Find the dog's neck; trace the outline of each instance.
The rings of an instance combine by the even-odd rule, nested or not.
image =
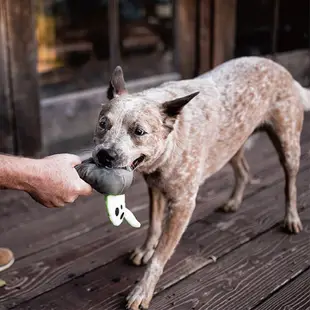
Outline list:
[[[138,167],[137,171],[144,174],[150,174],[156,171],[159,171],[163,169],[168,165],[171,160],[172,156],[177,157],[179,153],[182,153],[183,149],[182,150],[183,145],[180,140],[180,137],[184,136],[183,129],[183,125],[185,116],[182,112],[178,117],[174,125],[172,132],[167,137],[165,146],[163,149],[162,153],[157,154],[156,158],[140,169]],[[187,94],[191,91],[193,92],[196,88],[188,90],[181,85],[185,81],[174,81],[165,83],[160,86],[155,88],[151,88],[141,92],[137,93],[137,97],[142,97],[149,102],[152,102],[158,106],[161,102],[165,102],[169,100],[173,100],[179,97],[183,96]],[[184,83],[190,84],[192,80],[188,80]]]
[[[183,152],[182,147],[182,143],[176,138],[178,137],[181,130],[180,125],[180,119],[175,122],[173,131],[169,134],[166,140],[165,147],[163,148],[163,152],[158,154],[155,159],[146,166],[142,167],[141,171],[137,170],[140,172],[144,174],[150,174],[156,171],[159,171],[163,169],[171,162],[171,158],[173,157],[177,157],[179,153]],[[180,118],[182,117],[180,114]]]

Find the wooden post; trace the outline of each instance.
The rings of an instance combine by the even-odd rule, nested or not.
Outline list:
[[[6,18],[7,41],[10,82],[10,89],[13,112],[13,117],[15,141],[15,153],[26,156],[37,156],[41,150],[42,143],[41,138],[40,113],[39,88],[36,67],[37,63],[36,59],[37,51],[37,47],[35,38],[34,9],[32,0],[1,0]]]
[[[177,58],[176,62],[178,71],[181,75],[183,79],[190,78],[194,77],[195,73],[196,59],[196,48],[197,44],[196,27],[196,21],[197,23],[196,14],[196,0],[176,0],[175,5],[175,29],[176,43]]]
[[[199,0],[199,23],[198,50],[199,48],[198,54],[199,60],[198,67],[198,74],[202,74],[210,70],[212,66],[211,58],[212,54],[211,48],[212,44],[212,0]]]
[[[213,44],[213,57],[212,66],[214,67],[234,57],[235,41],[235,32],[237,0],[214,0],[214,7]]]
[[[109,0],[108,3],[108,13],[109,19],[108,17],[109,37],[109,56],[110,70],[112,73],[116,66],[120,64],[121,57],[120,56],[120,40],[119,19],[119,1],[117,0]]]
[[[271,50],[272,56],[276,62],[276,57],[278,42],[278,34],[279,20],[280,0],[274,0],[274,12],[273,17],[272,36],[272,43]]]
[[[9,74],[8,70],[9,68],[8,57],[7,42],[6,27],[5,4],[3,1],[0,1],[0,152],[14,154],[14,145],[13,122],[13,117],[12,104],[10,95],[9,84]]]

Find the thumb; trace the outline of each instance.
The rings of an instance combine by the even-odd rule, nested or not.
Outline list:
[[[81,163],[81,159],[76,155],[72,154],[67,154],[67,159],[71,166],[74,167],[79,164]]]
[[[80,179],[80,187],[79,194],[82,195],[87,196],[91,194],[93,190],[91,186],[87,183],[84,180]]]

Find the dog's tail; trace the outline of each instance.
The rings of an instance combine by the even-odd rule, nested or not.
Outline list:
[[[310,111],[310,90],[301,86],[297,81],[294,81],[294,84],[300,94],[305,111]]]

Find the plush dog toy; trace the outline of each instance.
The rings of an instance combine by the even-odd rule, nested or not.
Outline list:
[[[118,226],[123,222],[124,218],[132,227],[139,228],[141,225],[130,210],[126,208],[124,192],[131,186],[133,179],[133,172],[130,168],[109,169],[102,167],[98,167],[91,157],[75,167],[80,177],[97,191],[105,196],[105,202],[109,218],[114,226]]]

